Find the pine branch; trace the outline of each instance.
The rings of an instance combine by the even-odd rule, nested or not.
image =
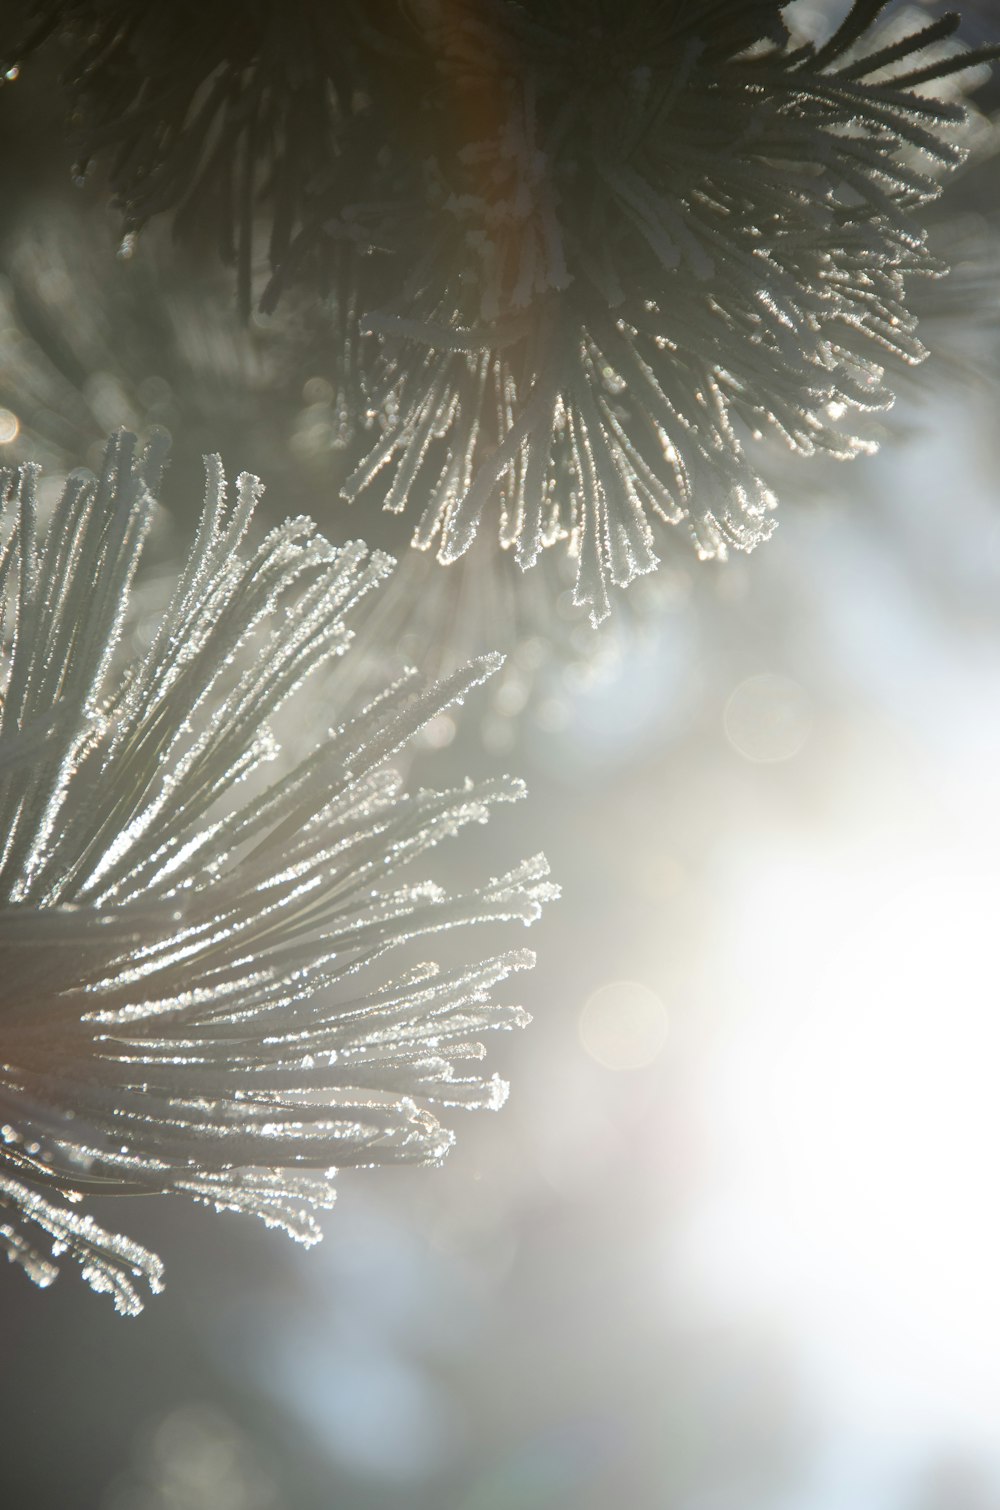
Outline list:
[[[0,1040],[0,1208],[0,1244],[42,1284],[55,1272],[36,1241],[40,1230],[82,1262],[84,1277],[130,1315],[141,1307],[138,1282],[159,1288],[159,1260],[65,1206],[89,1194],[180,1191],[217,1207],[252,1213],[309,1244],[321,1236],[316,1214],[332,1204],[335,1168],[364,1163],[439,1160],[453,1140],[432,1107],[498,1107],[507,1087],[480,1069],[482,1031],[523,1025],[523,1009],[494,1000],[494,988],[533,960],[523,949],[445,970],[424,963],[392,976],[382,957],[431,934],[487,921],[532,923],[554,891],[540,856],[468,893],[453,894],[411,873],[436,844],[524,793],[509,778],[450,791],[405,791],[385,761],[430,718],[461,699],[497,668],[489,655],[435,685],[410,673],[317,742],[314,752],[265,781],[278,748],[272,728],[294,691],[350,648],[352,615],[393,564],[359,544],[332,549],[307,520],[290,520],[250,546],[259,482],[242,474],[230,506],[219,459],[209,458],[206,506],[186,568],[144,654],[124,656],[123,629],[162,458],[121,435],[110,443],[102,477],[72,476],[49,521],[39,524],[34,467],[0,474],[6,517],[0,573],[6,644],[0,717]]]

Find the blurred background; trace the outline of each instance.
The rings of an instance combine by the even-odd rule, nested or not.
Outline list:
[[[560,597],[558,654],[549,649],[526,598],[501,683],[434,727],[414,756],[414,779],[438,782],[506,767],[529,780],[530,801],[474,840],[493,871],[542,846],[565,893],[532,937],[540,964],[520,987],[534,1024],[493,1053],[513,1087],[503,1112],[459,1123],[459,1144],[442,1169],[345,1173],[323,1245],[308,1254],[250,1222],[163,1201],[135,1201],[127,1230],[166,1258],[167,1292],[130,1323],[68,1273],[43,1294],[11,1266],[0,1273],[0,1503],[40,1510],[864,1510],[1000,1510],[1000,1234],[995,1169],[1000,1140],[1000,609],[998,160],[993,151],[995,84],[983,90],[975,155],[946,198],[935,233],[958,262],[954,278],[923,293],[932,358],[908,383],[873,458],[846,465],[781,465],[779,531],[757,554],[718,565],[671,559],[654,584],[639,584],[599,640]],[[59,470],[86,460],[114,424],[169,428],[175,447],[157,559],[167,564],[200,500],[199,452],[219,448],[229,468],[260,471],[275,515],[310,509],[330,536],[398,546],[379,519],[346,514],[337,500],[336,402],[317,352],[263,322],[239,329],[224,279],[196,281],[162,237],[121,263],[98,183],[74,188],[43,63],[0,93],[0,448]],[[992,5],[968,6],[971,39],[1000,30]]]

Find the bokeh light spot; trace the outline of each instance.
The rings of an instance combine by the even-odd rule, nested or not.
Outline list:
[[[7,444],[13,441],[18,435],[20,428],[18,417],[10,410],[0,407],[0,444]]]
[[[622,980],[606,984],[593,993],[587,1001],[580,1015],[579,1032],[584,1049],[599,1065],[612,1070],[636,1069],[649,1065],[658,1057],[666,1041],[669,1023],[667,1011],[659,997],[645,985],[634,981]]]
[[[758,763],[780,762],[793,758],[804,746],[812,728],[812,716],[808,698],[799,684],[789,678],[771,673],[765,673],[746,678],[734,690],[727,701],[723,719],[726,736],[735,750],[746,759]]]
[[[457,730],[455,721],[448,713],[441,713],[428,722],[420,732],[419,743],[425,748],[434,750],[443,749],[454,741]]]

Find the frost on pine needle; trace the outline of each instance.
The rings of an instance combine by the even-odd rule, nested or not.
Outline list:
[[[509,778],[452,791],[406,790],[384,761],[424,724],[492,673],[497,658],[485,657],[435,686],[410,673],[327,732],[300,761],[282,760],[270,722],[302,682],[347,649],[356,606],[387,574],[392,562],[356,543],[335,550],[302,518],[249,543],[259,483],[243,473],[231,505],[218,458],[208,459],[207,503],[188,563],[146,647],[130,658],[123,648],[129,595],[150,517],[159,459],[122,434],[110,443],[102,476],[72,475],[50,518],[38,523],[35,467],[0,472],[4,508],[0,581],[4,618],[0,764],[0,1246],[41,1285],[52,1281],[61,1252],[77,1258],[87,1281],[129,1315],[141,1309],[141,1288],[160,1289],[161,1261],[136,1243],[101,1228],[79,1206],[90,1195],[178,1191],[219,1208],[252,1213],[309,1244],[321,1236],[316,1213],[330,1206],[338,1166],[438,1161],[453,1139],[431,1108],[499,1106],[507,1088],[480,1068],[483,1031],[523,1024],[523,1009],[494,1000],[494,988],[533,959],[524,949],[446,969],[422,963],[391,971],[382,956],[429,933],[485,921],[534,921],[554,891],[540,855],[469,893],[451,893],[418,874],[435,843],[523,793]]]
[[[862,417],[890,406],[900,375],[926,355],[915,331],[913,281],[943,271],[926,246],[924,212],[964,153],[961,80],[999,49],[956,50],[957,15],[877,27],[889,0],[847,0],[827,41],[802,41],[791,33],[793,8],[771,0],[408,0],[406,5],[258,4],[143,8],[115,0],[33,0],[19,58],[56,34],[68,49],[65,73],[82,160],[101,157],[130,232],[167,212],[189,240],[209,229],[236,272],[244,312],[257,290],[253,247],[268,242],[263,307],[270,312],[294,287],[317,288],[335,312],[337,435],[350,459],[342,494],[405,515],[413,544],[452,564],[483,531],[527,569],[553,547],[573,559],[576,603],[604,620],[616,590],[653,571],[678,539],[704,558],[752,548],[774,528],[768,441],[805,456],[850,457],[874,448]]]
[[[610,591],[657,567],[664,525],[677,526],[703,558],[751,548],[770,534],[775,500],[752,453],[764,437],[777,437],[799,454],[850,457],[872,447],[859,435],[858,415],[892,404],[889,370],[924,358],[906,296],[909,279],[943,270],[927,251],[920,215],[964,153],[955,138],[964,108],[927,92],[984,54],[941,52],[959,19],[949,15],[889,41],[865,40],[883,0],[859,0],[823,46],[794,44],[775,4],[638,4],[437,6],[421,8],[453,91],[457,116],[492,117],[492,130],[434,167],[439,214],[429,219],[399,296],[366,318],[385,350],[371,405],[378,436],[344,488],[349,499],[377,492],[387,509],[416,512],[415,542],[448,563],[465,552],[486,518],[525,569],[548,547],[565,540],[577,562],[576,597],[599,622],[610,612]]]
[[[677,557],[635,586],[608,621],[594,629],[584,609],[573,603],[574,568],[564,552],[546,551],[529,574],[520,573],[510,553],[497,551],[494,542],[482,532],[459,560],[444,568],[431,553],[404,549],[385,591],[370,596],[360,612],[357,630],[359,653],[351,658],[365,686],[403,661],[414,662],[437,677],[493,647],[505,655],[504,666],[477,701],[476,713],[462,720],[463,738],[475,729],[487,750],[496,755],[516,746],[521,724],[552,731],[565,725],[581,692],[607,681],[663,633],[673,634],[666,624],[691,591],[694,564]],[[455,736],[454,722],[446,716],[426,730],[420,741],[447,743]]]

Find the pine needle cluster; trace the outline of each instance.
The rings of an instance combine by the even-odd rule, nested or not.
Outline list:
[[[0,1246],[43,1285],[57,1272],[44,1240],[80,1261],[86,1280],[128,1314],[141,1308],[140,1283],[159,1288],[161,1261],[132,1240],[101,1228],[79,1203],[94,1195],[169,1191],[258,1217],[309,1244],[321,1235],[315,1214],[332,1203],[334,1171],[345,1166],[441,1159],[453,1139],[434,1108],[499,1106],[507,1087],[481,1069],[483,1031],[522,1025],[525,1012],[494,998],[494,988],[533,959],[521,949],[443,969],[419,959],[393,971],[390,955],[434,933],[482,922],[533,922],[554,891],[540,855],[466,893],[414,875],[435,845],[523,794],[521,783],[503,779],[448,791],[406,790],[386,761],[418,729],[493,672],[497,658],[485,657],[435,686],[411,672],[321,736],[302,759],[281,758],[274,723],[294,692],[348,650],[356,607],[392,566],[359,544],[333,549],[305,519],[291,520],[249,545],[260,484],[244,473],[230,506],[219,459],[209,459],[206,507],[189,560],[144,646],[127,638],[129,597],[152,511],[159,461],[122,434],[110,444],[102,476],[73,475],[49,518],[40,523],[34,467],[0,473],[4,505],[0,581],[4,636],[0,759]]]
[[[369,498],[414,518],[414,544],[451,563],[488,527],[526,569],[550,546],[566,546],[576,562],[575,600],[603,620],[615,589],[654,569],[673,526],[704,557],[751,548],[770,534],[775,500],[757,452],[769,435],[806,455],[852,456],[868,448],[857,418],[892,403],[892,370],[923,359],[907,292],[913,277],[942,271],[926,249],[922,213],[961,158],[962,102],[942,97],[944,81],[993,53],[954,51],[958,17],[950,14],[909,31],[874,32],[886,0],[858,0],[822,45],[794,38],[778,0],[584,0],[410,0],[406,5],[161,6],[140,12],[119,0],[39,4],[23,56],[56,32],[71,49],[66,74],[82,161],[102,160],[129,235],[166,210],[184,235],[211,234],[236,267],[241,305],[251,307],[255,240],[263,216],[270,267],[262,302],[270,310],[293,282],[317,282],[340,312],[348,408],[365,423],[345,498]]]

